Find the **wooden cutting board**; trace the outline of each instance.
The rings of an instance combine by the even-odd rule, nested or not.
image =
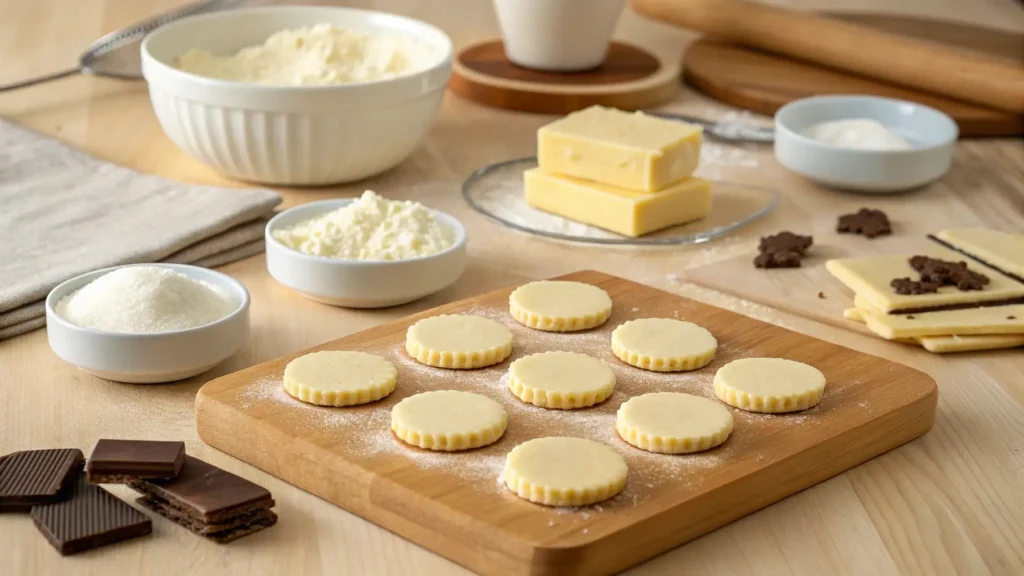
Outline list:
[[[595,575],[615,573],[824,480],[925,433],[933,425],[938,391],[932,378],[910,368],[606,274],[586,270],[560,278],[596,284],[610,293],[616,308],[604,327],[578,334],[538,333],[515,323],[507,314],[508,288],[450,304],[211,381],[200,390],[195,402],[198,435],[207,443],[471,569],[487,575]],[[615,410],[629,397],[647,392],[671,390],[711,397],[714,370],[730,360],[753,356],[785,357],[812,364],[824,373],[829,381],[822,403],[809,411],[788,415],[758,415],[735,410],[735,431],[723,446],[702,454],[674,456],[649,454],[626,445],[614,432]],[[610,501],[583,509],[557,509],[532,504],[511,494],[497,481],[506,453],[524,440],[551,435],[581,436],[611,444],[625,456],[631,472],[626,490]],[[457,389],[478,392],[500,401],[509,413],[509,428],[497,444],[467,453],[438,454],[404,446],[389,431],[389,411],[401,398],[430,389]],[[354,349],[382,355],[392,361],[400,371],[396,392],[376,404],[353,408],[314,407],[290,398],[282,389],[281,373],[289,360],[309,351]],[[583,352],[601,358],[614,368],[618,380],[615,395],[594,409],[551,412],[522,403],[508,392],[502,380],[510,361],[527,354],[558,349]],[[500,365],[477,371],[450,371],[421,366],[404,353],[404,333],[415,320],[443,313],[471,313],[495,318],[509,326],[515,334],[513,357]],[[624,365],[610,353],[610,331],[625,320],[643,317],[681,318],[703,324],[720,339],[719,355],[711,365],[694,373],[671,374],[651,373]]]
[[[945,112],[956,120],[963,136],[1010,136],[1024,134],[1024,116],[1007,113],[822,67],[817,65],[704,37],[690,45],[685,55],[683,73],[685,82],[700,91],[725,103],[762,114],[771,115],[782,106],[796,99],[823,94],[869,94],[909,100],[932,106]],[[830,16],[892,33],[930,40],[1006,59],[1020,66],[1024,53],[1024,34],[964,24],[912,17],[863,14]]]

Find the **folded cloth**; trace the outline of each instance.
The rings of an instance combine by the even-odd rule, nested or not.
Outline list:
[[[41,327],[45,323],[42,300],[56,285],[72,277],[101,268],[130,263],[165,261],[209,266],[219,266],[263,251],[263,226],[281,197],[270,190],[220,188],[187,184],[144,174],[100,160],[55,141],[0,119],[0,340]]]

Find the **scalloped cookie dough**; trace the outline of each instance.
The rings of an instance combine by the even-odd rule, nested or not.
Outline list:
[[[612,394],[616,383],[615,374],[607,364],[600,360],[583,354],[559,351],[552,351],[534,354],[516,360],[509,366],[508,385],[512,393],[523,402],[550,409],[572,409],[592,406],[605,400]]]
[[[734,419],[728,408],[720,403],[706,398],[683,393],[657,392],[634,397],[621,405],[617,413],[616,429],[622,439],[635,447],[651,452],[669,454],[681,454],[697,452],[716,447],[726,441],[734,427]]]
[[[501,437],[507,426],[507,413],[499,403],[482,395],[460,391],[447,390],[426,392],[407,397],[394,406],[391,413],[391,427],[397,437],[408,444],[425,449],[440,451],[453,451],[473,449],[493,443]]]
[[[826,384],[825,376],[816,368],[799,362],[776,358],[746,358],[733,361],[720,368],[714,376],[714,389],[717,397],[728,405],[751,412],[770,413],[779,413],[799,411],[813,407],[821,400]]]
[[[507,456],[502,478],[507,487],[521,498],[540,504],[551,506],[582,506],[604,501],[618,494],[626,485],[628,470],[625,460],[612,446],[586,439],[566,437],[546,437],[527,441],[515,447]]]
[[[694,370],[707,365],[713,360],[717,347],[717,340],[707,329],[695,324],[678,320],[659,318],[650,318],[627,321],[613,331],[611,340],[613,353],[620,359],[630,365],[648,370],[661,372]]]
[[[537,281],[521,286],[512,292],[509,299],[510,313],[516,321],[528,327],[544,331],[561,332],[580,331],[600,326],[610,317],[612,309],[612,300],[604,290],[590,284],[568,281]]]
[[[288,394],[304,402],[318,405],[339,407],[369,403],[388,396],[395,388],[398,374],[393,364],[385,359],[371,354],[354,351],[322,351],[304,355],[289,362],[283,372],[284,388]]]
[[[456,369],[471,369],[485,367],[500,363],[511,354],[513,334],[506,326],[494,320],[477,316],[465,315],[442,315],[422,319],[408,328],[406,340],[406,350],[416,361],[429,366]]]

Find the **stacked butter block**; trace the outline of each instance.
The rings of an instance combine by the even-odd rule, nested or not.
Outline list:
[[[707,180],[691,177],[699,162],[702,134],[701,127],[646,115],[596,106],[571,114],[538,130],[538,167],[524,172],[526,201],[531,207],[628,236],[635,237],[702,218],[709,213],[711,205],[711,184]]]

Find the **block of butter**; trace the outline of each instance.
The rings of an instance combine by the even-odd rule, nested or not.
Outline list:
[[[594,106],[584,110],[576,112],[543,127],[538,132],[538,161],[542,170],[634,190],[650,192],[658,191],[692,175],[698,164],[702,139],[702,129],[698,126],[642,114]]]
[[[711,184],[706,180],[695,178],[686,179],[658,192],[640,192],[548,173],[536,168],[524,172],[525,197],[528,204],[537,209],[624,235],[635,237],[707,216],[711,206]]]

